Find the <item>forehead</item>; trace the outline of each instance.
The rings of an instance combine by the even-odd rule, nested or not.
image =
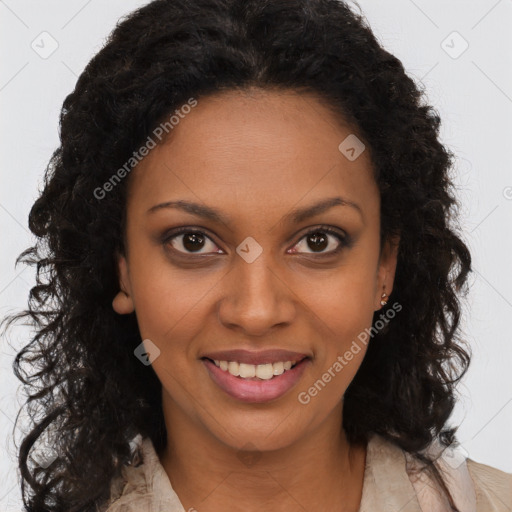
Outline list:
[[[372,165],[367,150],[351,162],[338,148],[347,137],[355,137],[354,130],[312,95],[291,92],[251,90],[247,91],[231,91],[198,99],[197,105],[181,116],[164,143],[154,148],[134,170],[130,178],[130,200],[140,210],[150,208],[158,203],[186,197],[197,202],[213,203],[227,206],[234,200],[238,208],[243,204],[248,210],[266,207],[272,209],[295,204],[303,198],[308,203],[315,198],[338,195],[351,199],[368,202],[378,192],[373,177]]]

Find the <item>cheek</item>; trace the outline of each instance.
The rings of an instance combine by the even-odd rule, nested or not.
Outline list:
[[[161,263],[156,259],[152,261],[142,260],[137,264],[133,264],[132,280],[137,320],[142,339],[148,339],[158,347],[159,355],[152,363],[153,368],[166,392],[181,403],[182,408],[187,409],[191,406],[188,393],[184,393],[184,382],[187,388],[191,388],[194,373],[197,369],[191,361],[195,356],[196,344],[194,340],[199,340],[201,327],[209,313],[208,292],[215,284],[215,280],[205,274],[202,279],[193,270],[185,271],[174,268],[168,263]],[[197,361],[198,368],[201,363]]]
[[[208,292],[213,289],[222,276],[209,274],[196,269],[185,270],[176,268],[162,258],[142,259],[132,263],[132,280],[136,314],[141,336],[159,341],[164,346],[177,339],[191,338],[200,323],[197,318],[207,314],[208,300]]]
[[[366,353],[373,316],[371,293],[355,287],[351,292],[345,291],[340,293],[338,288],[333,288],[330,295],[326,293],[312,297],[316,315],[314,315],[316,344],[312,345],[315,347],[314,362],[311,374],[298,391],[297,398],[300,404],[308,404],[316,410],[317,421],[321,420],[322,414],[332,410],[339,403],[360,367]]]
[[[374,301],[375,271],[373,267],[360,264],[341,267],[321,278],[316,276],[300,285],[303,290],[302,295],[306,310],[312,313],[311,320],[317,324],[317,328],[321,331],[323,339],[337,340],[338,349],[363,330],[371,325],[374,312]]]
[[[360,367],[370,339],[369,335],[374,313],[374,281],[375,271],[370,261],[360,261],[356,264],[343,266],[322,279],[316,279],[316,286],[311,282],[305,287],[307,291],[304,310],[315,327],[316,366],[311,386],[319,379],[322,381],[316,387],[322,390],[320,402],[329,401],[333,405],[343,394]]]

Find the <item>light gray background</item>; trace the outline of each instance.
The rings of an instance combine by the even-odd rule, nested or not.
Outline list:
[[[475,262],[469,305],[464,311],[463,330],[473,349],[472,365],[459,390],[461,397],[451,421],[460,425],[459,440],[472,459],[512,473],[512,446],[509,439],[512,425],[512,339],[508,322],[512,316],[512,172],[510,162],[512,98],[512,0],[458,1],[434,0],[359,0],[360,5],[381,43],[401,59],[409,74],[426,84],[429,102],[438,109],[443,119],[442,139],[459,157],[456,180],[462,205],[461,223]],[[33,269],[22,266],[14,267],[15,256],[34,242],[26,224],[28,212],[37,195],[45,166],[58,143],[58,116],[64,98],[74,87],[77,78],[86,64],[101,47],[106,37],[120,17],[147,2],[133,0],[0,0],[0,103],[1,107],[0,138],[1,161],[0,212],[1,240],[0,317],[25,306],[34,275]],[[13,421],[22,396],[11,370],[13,355],[30,332],[19,327],[11,331],[10,345],[2,338],[0,349],[0,511],[21,510],[12,436]],[[51,56],[43,58],[31,48],[32,43],[41,52],[51,50],[51,38],[39,35],[46,30],[59,46]]]

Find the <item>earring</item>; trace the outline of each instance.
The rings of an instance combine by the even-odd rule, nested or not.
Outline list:
[[[386,293],[383,293],[381,297],[380,305],[384,306],[388,303],[387,302],[386,296],[387,297]]]

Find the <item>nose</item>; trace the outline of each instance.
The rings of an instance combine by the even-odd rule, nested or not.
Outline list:
[[[296,297],[279,272],[276,266],[271,264],[264,251],[255,261],[249,263],[240,258],[234,263],[235,267],[225,278],[224,297],[219,301],[218,312],[219,320],[225,327],[242,331],[247,335],[262,336],[279,326],[289,325],[293,320],[296,313]]]

